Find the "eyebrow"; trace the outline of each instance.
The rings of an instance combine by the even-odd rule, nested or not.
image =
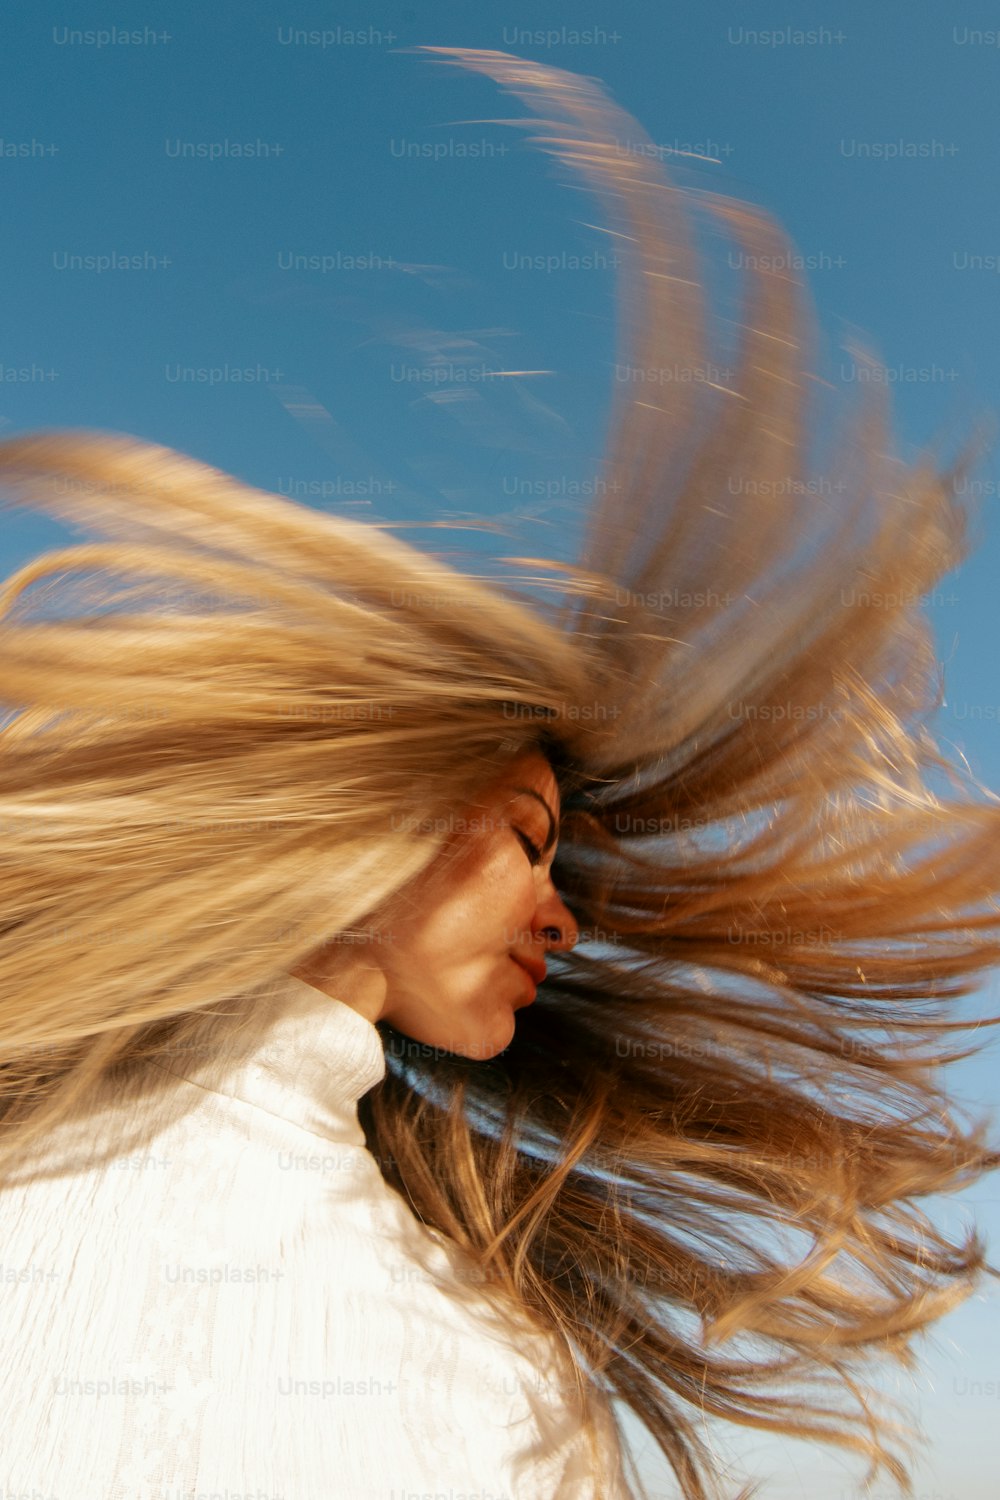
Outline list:
[[[555,818],[549,805],[545,798],[535,789],[523,786],[516,786],[513,790],[536,798],[545,809],[548,815],[550,824],[549,833],[541,852],[546,853],[555,843],[557,838],[557,827]]]

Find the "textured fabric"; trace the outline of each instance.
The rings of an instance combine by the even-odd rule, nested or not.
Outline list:
[[[356,1101],[386,1073],[378,1028],[350,1007],[291,977],[268,994],[250,1042],[141,1064],[134,1078],[95,1098],[98,1107],[52,1134],[26,1174],[10,1177],[0,1194],[4,1268],[0,1308],[0,1479],[5,1493],[91,1500],[176,1500],[201,1493],[231,1500],[408,1500],[429,1494],[460,1500],[630,1500],[609,1406],[592,1398],[603,1429],[601,1456],[592,1459],[565,1374],[548,1339],[509,1335],[486,1288],[474,1285],[473,1264],[446,1238],[420,1224],[404,1199],[386,1184],[364,1142]]]

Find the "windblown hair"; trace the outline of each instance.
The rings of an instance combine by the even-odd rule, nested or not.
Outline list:
[[[360,1103],[362,1125],[383,1173],[425,1223],[467,1253],[510,1307],[557,1338],[582,1385],[626,1403],[656,1438],[687,1500],[716,1495],[721,1475],[698,1429],[703,1416],[841,1445],[865,1455],[909,1492],[907,1432],[875,1407],[869,1382],[889,1357],[913,1368],[912,1337],[965,1299],[986,1267],[977,1233],[956,1244],[916,1205],[921,1196],[957,1191],[1000,1163],[982,1124],[961,1124],[941,1079],[949,1032],[975,1024],[953,1012],[1000,957],[1000,803],[944,755],[924,722],[941,698],[923,595],[970,554],[968,515],[956,492],[983,444],[969,441],[951,467],[926,455],[909,467],[888,452],[885,386],[872,379],[817,488],[807,468],[812,312],[784,270],[791,242],[761,209],[673,183],[637,125],[593,81],[497,52],[428,48],[549,112],[534,140],[602,200],[621,256],[619,363],[640,370],[670,365],[693,373],[651,397],[638,380],[615,383],[603,496],[594,501],[577,565],[517,557],[509,582],[482,583],[366,523],[333,517],[252,488],[189,456],[115,432],[43,431],[0,443],[4,503],[28,504],[108,538],[50,552],[16,571],[0,593],[0,823],[0,1170],[9,1180],[58,1122],[84,1112],[99,1082],[226,1025],[237,1035],[256,993],[409,887],[445,845],[448,816],[532,745],[551,755],[565,808],[553,878],[584,933],[574,951],[559,954],[507,1050],[488,1062],[428,1053],[382,1022],[388,1074]],[[693,228],[697,208],[748,252],[730,384],[696,377],[712,364]],[[550,570],[541,603],[516,586]],[[52,596],[60,609],[40,620],[31,609]]]

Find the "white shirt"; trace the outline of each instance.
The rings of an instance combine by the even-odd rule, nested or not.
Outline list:
[[[353,1008],[290,976],[262,1001],[263,1026],[239,1047],[145,1063],[94,1112],[53,1132],[23,1175],[0,1190],[3,1266],[0,1293],[0,1494],[66,1500],[192,1500],[207,1491],[227,1500],[538,1500],[630,1500],[608,1402],[592,1398],[603,1430],[600,1472],[596,1473],[561,1372],[549,1363],[553,1341],[509,1340],[470,1259],[446,1238],[422,1225],[401,1195],[387,1185],[366,1146],[356,1102],[386,1074],[384,1048],[377,1028]]]

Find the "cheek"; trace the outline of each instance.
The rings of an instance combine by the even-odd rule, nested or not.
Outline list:
[[[480,899],[490,932],[501,934],[505,946],[513,946],[523,942],[537,904],[535,877],[524,853],[517,848],[504,850],[491,865],[480,886]]]
[[[418,908],[396,927],[399,947],[429,959],[512,946],[522,940],[536,905],[534,878],[525,856],[518,848],[495,847],[477,850],[417,892]]]

